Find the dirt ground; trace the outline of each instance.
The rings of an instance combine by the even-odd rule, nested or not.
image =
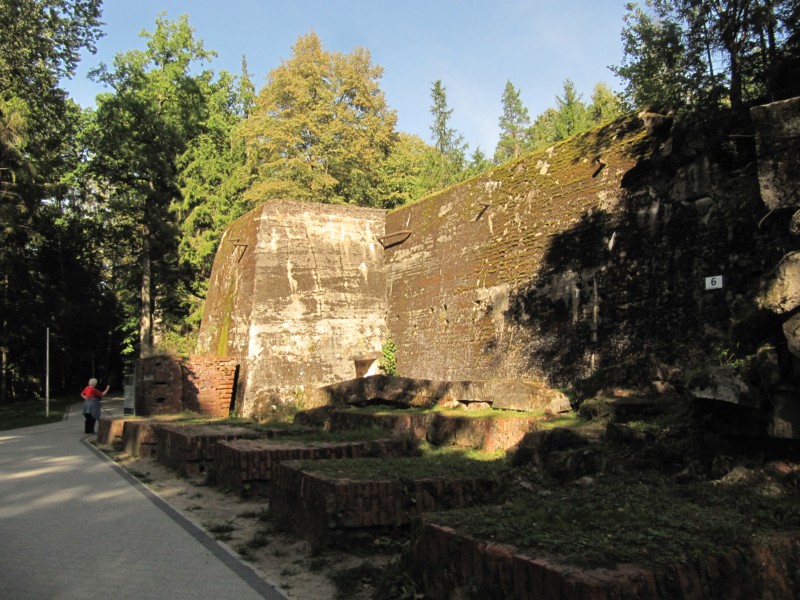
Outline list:
[[[349,569],[355,570],[366,563],[376,566],[386,565],[395,557],[382,551],[378,553],[361,552],[353,554],[331,549],[312,554],[307,543],[280,531],[279,524],[271,523],[267,516],[267,500],[263,498],[241,498],[237,495],[229,494],[206,484],[204,478],[184,478],[151,459],[132,458],[126,455],[110,453],[112,458],[183,515],[201,527],[221,543],[226,544],[273,586],[278,587],[288,597],[303,600],[333,599],[337,597],[337,588],[330,577]],[[346,594],[347,598],[366,600],[371,597],[372,588],[369,582],[355,580]],[[345,597],[340,590],[339,597]]]

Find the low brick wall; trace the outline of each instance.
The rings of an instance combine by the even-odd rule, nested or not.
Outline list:
[[[330,422],[331,431],[341,431],[372,427],[376,427],[397,433],[407,433],[420,440],[426,440],[435,445],[442,446],[453,446],[490,451],[505,450],[513,447],[519,443],[527,433],[536,429],[540,417],[520,415],[511,417],[477,417],[454,415],[432,412],[423,413],[407,412],[402,409],[386,413],[376,414],[343,409],[332,411]]]
[[[123,451],[132,456],[141,458],[154,457],[156,453],[160,430],[162,429],[163,423],[153,421],[133,420],[125,420],[123,424],[122,441],[122,447]]]
[[[97,444],[104,446],[121,446],[122,442],[123,429],[125,421],[124,419],[116,419],[108,417],[101,417],[98,421]]]
[[[193,356],[180,362],[183,376],[182,402],[184,409],[212,417],[227,417],[233,407],[234,390],[238,373],[238,359],[213,356]]]
[[[742,551],[734,550],[694,563],[658,570],[623,564],[613,569],[583,569],[525,555],[512,546],[477,539],[443,526],[429,523],[421,527],[413,544],[404,555],[402,564],[420,586],[426,597],[432,600],[448,600],[455,597],[472,600],[524,600],[557,599],[569,600],[648,599],[704,599],[799,598],[800,580],[796,577],[800,556],[800,534],[782,536]]]
[[[407,525],[419,513],[467,507],[488,502],[497,484],[492,480],[459,478],[449,479],[422,478],[414,480],[368,480],[334,479],[317,473],[303,472],[298,461],[284,461],[274,465],[269,496],[269,510],[272,515],[306,538],[314,549],[319,549],[346,537],[348,532],[364,528]]]
[[[183,475],[190,476],[196,476],[205,473],[210,467],[214,460],[214,446],[220,441],[244,438],[256,439],[265,437],[269,434],[241,427],[223,426],[195,426],[163,425],[160,429],[157,442],[156,457],[159,463]]]
[[[213,446],[214,460],[211,468],[216,486],[242,494],[246,492],[266,495],[272,476],[273,466],[281,461],[292,460],[310,460],[373,457],[387,457],[412,455],[416,450],[416,444],[408,437],[358,442],[343,442],[339,443],[323,442],[316,443],[310,442],[302,443],[286,440],[259,440],[241,439],[219,442]]]
[[[136,414],[142,416],[162,415],[190,411],[206,416],[217,417],[227,417],[233,406],[233,399],[239,370],[237,359],[224,357],[201,355],[183,359],[162,355],[138,359],[136,366]]]

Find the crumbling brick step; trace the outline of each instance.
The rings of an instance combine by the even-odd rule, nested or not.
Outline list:
[[[796,576],[796,566],[800,560],[800,534],[785,534],[740,550],[731,550],[697,562],[656,569],[627,565],[606,569],[584,569],[526,555],[514,547],[472,537],[441,525],[426,523],[418,532],[416,539],[403,557],[403,566],[421,587],[426,599],[443,600],[458,597],[493,599],[536,600],[543,598],[586,600],[617,598],[656,599],[702,599],[800,598],[800,582]]]
[[[536,428],[542,417],[526,415],[497,417],[480,417],[432,412],[406,412],[402,409],[377,413],[346,410],[334,410],[331,415],[331,431],[341,431],[372,427],[376,427],[398,433],[408,433],[420,440],[426,440],[435,445],[444,446],[454,446],[489,451],[506,450],[515,446],[529,432]]]
[[[269,513],[307,539],[313,548],[319,549],[336,541],[338,536],[357,529],[407,525],[420,513],[468,507],[489,502],[497,484],[492,479],[472,478],[423,478],[412,480],[373,480],[335,479],[319,473],[303,471],[301,461],[284,461],[274,465],[269,496]]]
[[[123,424],[122,441],[122,450],[131,456],[145,458],[155,456],[160,431],[164,423],[154,421],[134,420],[125,420]]]
[[[537,416],[527,416],[523,415],[512,417],[476,417],[442,414],[436,414],[429,429],[427,439],[432,444],[440,446],[451,446],[489,451],[506,450],[517,445],[526,433],[535,429],[542,418]]]
[[[125,419],[118,419],[107,417],[101,417],[98,422],[98,429],[96,441],[98,445],[107,446],[118,446],[122,444],[122,436]]]
[[[370,413],[344,409],[332,411],[330,428],[332,432],[349,431],[356,429],[375,427],[398,434],[408,434],[419,440],[425,439],[433,417],[433,413],[408,412],[401,409],[379,413]]]
[[[217,442],[242,438],[266,438],[270,433],[257,431],[243,427],[225,426],[163,425],[159,434],[156,455],[158,462],[185,476],[195,476],[205,473],[214,459],[213,447]]]
[[[219,487],[241,494],[245,492],[265,495],[272,476],[273,465],[283,460],[310,460],[344,458],[408,456],[416,451],[415,441],[408,437],[349,442],[299,442],[292,440],[261,440],[241,439],[219,442],[213,446],[214,457],[212,468],[214,480]]]

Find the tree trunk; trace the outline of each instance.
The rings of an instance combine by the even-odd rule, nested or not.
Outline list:
[[[149,244],[145,238],[141,257],[142,277],[142,282],[140,294],[141,305],[140,328],[140,357],[146,357],[152,355],[152,309],[151,311],[152,296],[151,260]]]
[[[8,322],[7,318],[9,301],[8,298],[8,275],[3,276],[3,307],[2,330],[0,333],[0,402],[5,403],[8,399]]]
[[[734,112],[740,113],[743,105],[742,86],[742,79],[740,59],[738,52],[732,50],[730,53],[730,97],[731,107]]]

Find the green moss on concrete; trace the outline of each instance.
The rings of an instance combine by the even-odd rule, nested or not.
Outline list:
[[[217,356],[227,356],[227,351],[230,323],[233,309],[236,285],[235,280],[231,280],[228,287],[224,312],[222,318],[217,348]]]

